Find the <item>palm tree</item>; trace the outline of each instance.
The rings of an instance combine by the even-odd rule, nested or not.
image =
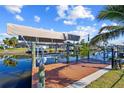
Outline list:
[[[95,36],[95,37],[91,39],[90,44],[92,45],[96,45],[102,42],[106,42],[108,40],[115,39],[122,35],[124,35],[124,24],[123,26],[124,20],[124,6],[118,6],[120,5],[113,6],[115,5],[111,6],[113,5],[109,6],[105,6],[105,8],[101,11],[100,12],[97,17],[98,20],[107,20],[114,21],[120,24],[116,26],[106,26],[102,27],[99,31],[99,34]],[[103,31],[107,30],[106,31],[108,32],[103,33]]]
[[[13,38],[5,38],[3,41],[5,45],[15,47],[18,43],[18,39],[15,37],[11,37]]]
[[[12,37],[12,39],[11,37],[9,41],[11,45],[11,46],[15,48],[15,47],[18,43],[18,41],[16,37]]]
[[[95,36],[95,37],[91,39],[90,44],[93,45],[97,45],[99,44],[100,46],[101,42],[106,42],[108,40],[115,39],[122,35],[124,35],[124,24],[123,26],[124,20],[124,6],[107,6],[101,11],[100,12],[97,17],[98,20],[106,20],[115,21],[119,23],[119,25],[115,26],[106,26],[102,27],[99,31],[99,34]],[[116,68],[116,64],[115,66],[114,62],[115,64],[114,60],[114,56],[113,56],[112,57],[112,68]],[[106,30],[108,32],[101,33]],[[113,55],[113,50],[112,48],[112,55]]]

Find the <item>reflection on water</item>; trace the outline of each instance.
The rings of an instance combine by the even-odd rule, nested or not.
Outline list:
[[[18,59],[29,59],[30,57],[30,55],[4,55],[2,56],[1,54],[0,58],[3,60],[3,64],[6,66],[8,66],[15,67],[18,63]]]
[[[20,88],[30,88],[31,86],[31,69],[32,67],[31,60],[30,56],[26,55],[1,55],[0,58],[0,87],[7,88],[15,87]]]
[[[14,58],[14,56],[4,56],[3,60],[4,58],[3,63],[4,65],[14,67],[16,66],[18,62],[17,59]]]

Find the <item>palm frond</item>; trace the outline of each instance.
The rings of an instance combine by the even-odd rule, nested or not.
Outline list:
[[[104,10],[100,11],[100,12],[97,17],[97,19],[102,20],[108,20],[115,21],[113,20],[120,22],[124,22],[124,6],[118,5],[112,5],[110,6],[106,6]]]
[[[105,31],[105,30],[110,32],[111,31],[124,27],[122,26],[106,26],[102,27],[99,31],[99,34],[104,31]]]
[[[113,29],[112,31],[104,33],[99,34],[92,38],[90,42],[90,45],[94,46],[101,42],[109,40],[115,39],[119,37],[121,34],[123,37],[124,33],[124,27],[121,27],[117,29]]]

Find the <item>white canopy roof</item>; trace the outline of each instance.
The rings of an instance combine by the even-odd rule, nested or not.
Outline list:
[[[8,23],[10,24],[7,24],[7,33],[10,35],[15,35],[22,36],[28,41],[36,41],[38,38],[39,42],[62,42],[68,40],[75,41],[79,41],[80,37],[80,36],[70,34],[66,33],[67,34],[60,32],[50,31],[45,29],[41,29],[25,26],[13,24]]]
[[[43,29],[39,29],[31,27],[19,25],[11,24],[7,24],[7,33],[11,35],[18,35],[32,37],[44,38],[48,39],[46,38],[53,39],[57,39],[64,40],[63,33],[51,31]]]

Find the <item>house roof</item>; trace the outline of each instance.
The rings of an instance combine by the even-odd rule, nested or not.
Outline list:
[[[70,36],[70,34],[66,35],[64,33],[60,32],[50,31],[45,29],[39,28],[41,29],[25,26],[14,24],[9,24],[11,23],[7,24],[7,33],[11,35],[14,35],[23,36],[28,40],[33,40],[34,41],[35,40],[36,42],[36,38],[39,38],[40,41],[44,41],[49,42],[53,41],[54,42],[62,42],[66,40],[72,39],[73,41],[75,38],[75,41],[79,41],[76,39],[80,39],[78,38],[77,38],[76,34],[74,38],[74,35]],[[79,35],[78,37],[80,37]],[[69,38],[70,37],[72,38]]]
[[[11,24],[7,24],[7,33],[10,34],[20,35],[25,36],[33,37],[37,37],[41,38],[39,37],[43,38],[58,39],[63,39],[64,41],[63,34],[59,32],[50,31],[45,29],[39,29],[31,27],[19,25]]]

